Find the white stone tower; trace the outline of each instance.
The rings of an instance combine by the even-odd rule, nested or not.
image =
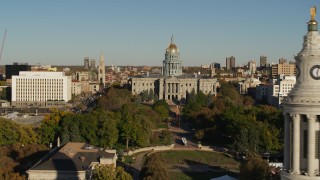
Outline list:
[[[320,178],[319,174],[320,164],[319,158],[320,156],[319,139],[320,122],[319,124],[320,114],[320,36],[318,30],[318,25],[315,19],[316,11],[316,7],[310,8],[311,19],[308,23],[308,33],[304,37],[303,48],[295,58],[296,62],[296,70],[297,82],[292,90],[283,104],[284,106],[285,129],[284,158],[284,170],[281,175],[281,179],[288,180],[319,180]]]
[[[104,88],[105,86],[105,64],[103,52],[101,52],[99,64],[98,69],[98,80],[101,85],[102,83]]]
[[[178,48],[177,47],[174,43],[173,36],[171,38],[171,42],[167,48],[166,51],[165,56],[165,60],[163,60],[163,75],[166,76],[177,76],[182,75],[182,61],[179,60],[180,53]]]

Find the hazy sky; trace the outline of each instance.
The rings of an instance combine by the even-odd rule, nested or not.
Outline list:
[[[258,62],[261,55],[267,56],[269,62],[277,62],[279,58],[285,58],[293,61],[293,56],[301,50],[304,36],[307,32],[307,22],[310,18],[309,7],[316,5],[320,6],[320,1],[310,0],[197,0],[116,0],[111,1],[101,0],[10,0],[1,2],[0,11],[0,43],[7,28],[7,33],[0,65],[22,62],[33,64],[72,65],[82,65],[84,57],[94,58],[98,61],[101,51],[104,52],[106,65],[161,65],[164,58],[165,49],[168,45],[172,34],[175,38],[175,43],[180,50],[180,57],[184,65],[198,65],[219,62],[225,67],[225,58],[232,55],[236,57],[236,64],[241,65],[253,59]],[[317,19],[320,23],[320,12]]]

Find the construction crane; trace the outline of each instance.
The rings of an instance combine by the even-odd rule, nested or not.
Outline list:
[[[3,49],[6,36],[7,32],[7,30],[6,28],[4,35],[1,48],[0,55],[0,63],[1,61],[1,60]]]

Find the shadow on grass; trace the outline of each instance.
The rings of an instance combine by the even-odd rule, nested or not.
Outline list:
[[[186,160],[178,164],[173,166],[174,169],[171,171],[172,177],[172,179],[187,178],[189,178],[199,180],[207,180],[213,178],[222,176],[227,175],[238,178],[238,173],[231,170],[236,167],[233,165],[224,165],[224,167],[218,166],[211,166],[207,164],[191,160]]]

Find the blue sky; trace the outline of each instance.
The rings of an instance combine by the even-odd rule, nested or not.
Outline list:
[[[100,52],[104,51],[106,65],[157,65],[161,66],[165,50],[170,41],[171,35],[174,35],[176,44],[180,50],[180,57],[184,65],[198,65],[219,62],[225,67],[225,58],[232,55],[236,57],[236,65],[246,64],[250,59],[258,62],[261,55],[267,56],[269,62],[277,62],[279,58],[285,58],[294,61],[293,56],[301,50],[303,38],[307,31],[307,22],[310,17],[309,8],[314,5],[320,6],[320,1],[312,0],[270,0],[266,1],[252,0],[160,0],[115,0],[111,1],[95,0],[11,0],[2,2],[0,8],[0,41],[2,42],[4,32],[7,28],[7,34],[0,65],[22,62],[33,64],[70,65],[82,65],[84,57],[99,59]],[[320,22],[320,10],[317,16]]]

